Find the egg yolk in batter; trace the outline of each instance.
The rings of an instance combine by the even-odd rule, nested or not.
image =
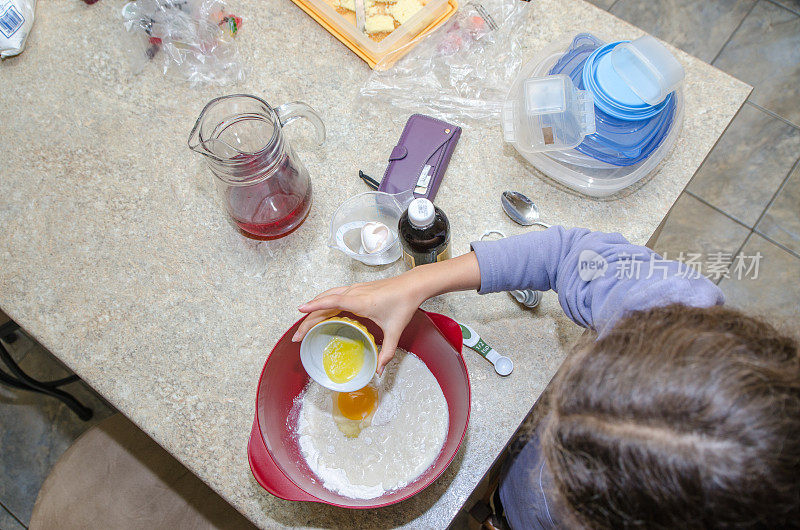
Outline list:
[[[327,345],[323,351],[323,366],[326,374],[334,383],[344,383],[354,378],[361,370],[364,364],[365,350],[364,344],[360,341],[342,337],[334,337]]]
[[[367,386],[357,391],[342,393],[332,393],[333,403],[332,415],[338,429],[346,436],[350,438],[358,437],[362,430],[370,426],[377,407],[379,392],[374,386]]]
[[[339,393],[337,399],[337,406],[342,415],[348,419],[357,421],[365,419],[375,411],[377,403],[378,393],[376,389],[371,386],[367,386],[359,390],[351,392]]]

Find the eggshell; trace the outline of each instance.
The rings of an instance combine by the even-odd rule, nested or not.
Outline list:
[[[384,224],[380,222],[368,222],[362,227],[361,236],[362,245],[365,251],[370,254],[377,253],[384,249],[390,240],[391,234],[389,228]]]

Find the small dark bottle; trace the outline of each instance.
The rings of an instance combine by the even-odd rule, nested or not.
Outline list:
[[[412,201],[407,210],[400,218],[398,228],[403,249],[403,258],[408,268],[444,260],[450,258],[450,229],[449,222],[445,214],[429,200],[424,198],[417,198]]]

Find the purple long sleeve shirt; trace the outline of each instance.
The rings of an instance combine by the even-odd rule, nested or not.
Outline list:
[[[679,262],[665,260],[648,248],[631,244],[618,233],[601,233],[579,228],[569,229],[555,226],[549,229],[494,241],[479,241],[472,244],[479,263],[481,278],[480,294],[518,289],[551,290],[557,291],[560,304],[567,316],[581,326],[594,329],[601,335],[610,330],[616,322],[630,312],[677,303],[700,308],[721,304],[725,301],[719,288],[689,267]],[[538,448],[538,436],[534,435],[506,466],[500,488],[500,494],[506,518],[514,529],[554,528],[558,526],[558,515],[553,513],[544,492],[550,481],[548,468]]]
[[[551,290],[557,291],[560,304],[568,317],[581,326],[594,329],[601,333],[610,329],[616,321],[629,312],[676,303],[699,307],[705,307],[722,304],[724,299],[720,289],[693,269],[679,262],[665,260],[648,248],[631,244],[621,234],[596,232],[581,228],[565,229],[559,225],[543,231],[532,232],[495,241],[479,241],[471,244],[479,263],[481,278],[480,294],[518,289]]]

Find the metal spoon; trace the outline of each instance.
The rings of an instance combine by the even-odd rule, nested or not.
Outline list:
[[[506,191],[502,193],[501,200],[502,206],[504,211],[512,220],[521,225],[526,226],[537,225],[548,229],[551,225],[539,220],[540,216],[538,207],[528,198],[520,192]]]

